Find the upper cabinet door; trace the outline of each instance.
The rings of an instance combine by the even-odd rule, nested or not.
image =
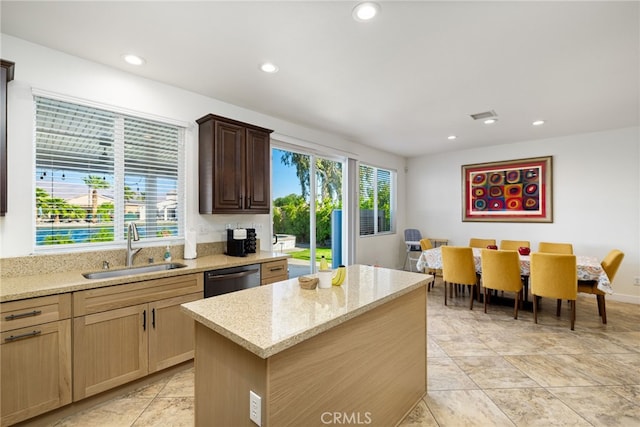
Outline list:
[[[224,213],[270,213],[270,130],[210,114],[197,120],[199,127],[199,206],[201,214]]]
[[[242,208],[245,196],[244,173],[245,138],[245,128],[236,125],[219,121],[215,121],[214,154],[213,211],[234,211]]]
[[[270,209],[270,138],[269,133],[259,130],[251,129],[247,129],[246,160],[246,193],[245,208],[254,213],[269,213]]]

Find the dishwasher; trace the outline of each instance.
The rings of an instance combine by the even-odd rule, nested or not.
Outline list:
[[[260,274],[261,264],[252,264],[250,265],[213,270],[204,273],[204,298],[207,298],[248,288],[260,286],[261,276]]]

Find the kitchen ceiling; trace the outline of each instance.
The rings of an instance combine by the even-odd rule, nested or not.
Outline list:
[[[1,31],[3,33],[295,123],[340,135],[346,139],[408,157],[447,151],[501,144],[640,125],[640,10],[638,2],[589,2],[567,1],[534,2],[380,1],[381,14],[370,22],[356,22],[352,17],[353,1],[274,2],[167,1],[115,2],[1,1]],[[499,122],[489,126],[469,116],[495,109]],[[123,54],[133,52],[143,57],[147,63],[138,68],[121,61]],[[280,67],[276,74],[265,74],[258,67],[267,60]],[[537,118],[547,121],[542,127],[530,125]]]

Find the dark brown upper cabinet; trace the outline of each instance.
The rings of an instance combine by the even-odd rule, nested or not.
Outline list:
[[[7,211],[7,83],[13,79],[14,75],[14,64],[13,62],[0,59],[0,135],[0,216],[4,216]]]
[[[270,136],[272,130],[210,114],[196,120],[199,126],[199,213],[204,214],[227,213],[270,213]]]

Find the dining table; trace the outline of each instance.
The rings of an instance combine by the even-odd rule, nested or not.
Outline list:
[[[608,294],[613,294],[613,290],[611,283],[598,258],[593,256],[576,255],[578,281],[596,281],[598,289]],[[422,271],[426,268],[443,269],[442,256],[442,247],[438,247],[423,251],[418,260],[416,266],[418,271]],[[523,255],[519,254],[521,276],[529,277],[530,273],[530,255]],[[481,275],[481,260],[482,248],[472,248],[476,272]]]

